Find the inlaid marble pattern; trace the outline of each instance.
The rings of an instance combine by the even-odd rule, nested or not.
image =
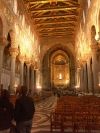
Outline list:
[[[34,116],[32,128],[32,132],[30,133],[46,133],[44,132],[49,133],[50,131],[50,114],[53,109],[54,109],[57,102],[57,98],[53,96],[48,98],[47,98],[39,103],[36,103],[35,108],[36,106],[36,111]]]
[[[31,133],[50,133],[50,114],[52,110],[54,110],[55,107],[57,103],[57,97],[51,96],[53,97],[49,97],[39,103],[36,103],[35,108],[36,106],[36,110],[33,121],[32,129]],[[63,132],[65,133],[71,133],[73,132],[69,129],[68,129]],[[100,130],[96,131],[92,130],[91,133],[100,133]],[[52,132],[55,133],[63,133],[58,130]],[[77,133],[85,133],[83,132],[85,131],[81,130]],[[87,133],[89,133],[88,131]]]

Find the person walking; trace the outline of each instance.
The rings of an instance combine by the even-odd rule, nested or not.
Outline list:
[[[10,101],[9,99],[10,95],[9,96],[9,91],[5,89],[4,88],[1,92],[0,101],[0,133],[9,133],[10,132],[11,124],[12,126],[12,121],[14,117],[14,109],[13,105]]]
[[[22,86],[20,92],[20,97],[18,97],[17,101],[16,99],[15,108],[15,116],[16,126],[18,133],[31,133],[32,124],[32,120],[35,112],[35,108],[33,99],[27,95],[27,88],[26,86]]]

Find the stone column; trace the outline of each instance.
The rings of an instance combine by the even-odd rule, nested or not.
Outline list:
[[[36,75],[37,77],[36,73],[36,69],[34,69],[34,89],[36,92]]]
[[[89,93],[88,80],[89,79],[88,74],[88,67],[86,62],[85,66],[86,72],[86,92]]]
[[[70,72],[70,84],[71,88],[74,88],[75,86],[75,66],[73,65],[71,65]]]
[[[88,82],[87,79],[88,81],[87,77],[88,79],[87,75],[88,77],[86,67],[86,62],[84,62],[84,67],[83,65],[84,69],[84,89],[85,93],[88,93]]]
[[[37,69],[36,72],[36,84],[37,92],[40,93],[42,88],[41,87],[41,76],[40,69]],[[51,90],[49,88],[46,89]]]
[[[25,59],[24,56],[19,56],[20,64],[20,84],[21,86],[24,85],[24,76],[23,78],[24,70],[24,63]]]
[[[98,70],[99,71],[98,78],[99,79],[99,89],[100,89],[100,42],[98,43],[99,50],[98,51],[99,66],[98,67],[99,69]],[[99,40],[100,41],[100,40]]]
[[[31,84],[30,88],[32,92],[32,94],[33,94],[35,90],[34,81],[34,65],[31,65]]]
[[[11,60],[11,66],[10,79],[10,90],[11,94],[14,94],[15,90],[14,91],[15,79],[15,69],[16,57],[18,54],[18,49],[16,48],[10,48]]]
[[[92,75],[91,72],[92,74],[90,64],[90,59],[88,59],[87,63],[88,75],[88,87],[89,93],[92,93]]]
[[[38,91],[38,87],[39,83],[38,85],[39,77],[39,73],[38,64],[39,63],[35,62],[34,66],[35,74],[34,72],[35,76],[34,74],[35,84],[35,90]]]
[[[0,38],[0,85],[1,83],[1,77],[2,73],[3,61],[3,56],[4,48],[6,43],[4,39],[3,41],[3,38]]]
[[[84,67],[85,61],[84,60],[80,60],[80,87],[82,92],[85,92],[85,79],[84,81],[85,77],[84,79],[85,73],[84,75],[85,72]]]
[[[38,88],[37,89],[38,85],[39,73],[38,69],[36,69],[36,86],[37,90]]]
[[[1,77],[2,73],[3,61],[3,56],[4,46],[0,45],[0,85],[1,83]]]
[[[81,74],[80,76],[81,70],[81,68],[79,66],[77,69],[77,84],[80,90],[80,78]]]
[[[86,70],[86,61],[84,60],[82,61],[81,62],[82,66],[81,67],[82,71],[81,69],[82,73],[81,71],[81,83],[82,91],[86,93],[87,91],[86,92],[87,88],[87,79],[86,75],[87,77]]]
[[[93,77],[93,81],[94,89],[94,93],[96,93],[100,92],[98,82],[99,84],[98,77],[98,71],[99,61],[97,59],[97,55],[98,45],[94,44],[95,45],[91,45],[92,53],[92,63]]]
[[[27,88],[29,91],[30,87],[30,63],[28,62],[26,62],[27,68],[27,81],[26,79],[27,84]]]
[[[80,74],[80,89],[83,93],[84,86],[83,79],[83,67],[81,67]]]
[[[16,35],[15,31],[11,30],[10,33],[11,42],[11,46],[9,50],[11,55],[11,66],[10,79],[10,90],[11,94],[14,94],[15,90],[14,91],[15,79],[15,69],[16,57],[18,54],[18,44],[16,42]]]

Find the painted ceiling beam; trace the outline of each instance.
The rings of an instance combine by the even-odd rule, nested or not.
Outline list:
[[[60,15],[52,15],[52,14],[48,16],[44,16],[40,15],[41,16],[34,16],[33,14],[32,18],[39,19],[43,18],[42,19],[54,18],[58,17],[56,18],[61,17],[78,17],[78,15],[77,14],[73,14],[69,13],[70,14]]]
[[[65,23],[71,23],[75,25],[78,23],[77,21],[73,20],[68,20],[66,21],[41,21],[43,22],[39,21],[37,21],[36,20],[35,25],[37,25],[37,26],[42,24],[45,25],[51,24],[55,24],[58,23],[56,24]]]
[[[67,38],[70,42],[74,42],[75,40],[75,39],[71,37],[69,39],[69,36],[63,35],[44,35],[42,36],[40,35],[41,38],[45,37],[43,38],[47,37],[45,38],[50,37],[66,37],[66,40]]]
[[[73,15],[67,15],[65,16],[59,16],[51,17],[53,16],[44,17],[36,18],[32,18],[35,20],[46,19],[50,19],[63,18],[74,18],[72,17],[77,18],[79,18],[77,16]],[[76,20],[75,19],[75,21],[76,21]]]
[[[60,35],[69,37],[73,38],[71,37],[75,35],[62,34],[59,34],[54,33],[50,34],[49,35],[47,34],[41,34],[41,36],[45,36],[54,35]]]
[[[62,11],[73,10],[77,10],[78,8],[79,7],[71,6],[69,7],[64,7],[60,8],[62,7],[58,8],[59,7],[55,8],[53,8],[47,9],[49,8],[38,9],[30,8],[30,10],[32,13],[39,12],[43,12],[41,13],[45,12],[49,12],[48,11],[52,12],[57,11]]]
[[[50,1],[48,0],[24,0],[25,2],[29,2],[31,4],[43,4],[50,3]],[[62,2],[67,3],[65,2],[70,2],[74,4],[75,4],[79,3],[74,0],[57,0],[57,2]]]
[[[69,22],[63,21],[61,22],[51,22],[41,23],[37,23],[36,26],[39,26],[44,25],[42,26],[47,25],[51,25],[62,24],[66,24],[70,25],[68,24],[75,26],[76,26],[76,23],[78,22],[74,21]]]
[[[37,33],[44,34],[42,33],[47,34],[49,35],[51,33],[59,33],[59,31],[53,31],[55,30],[51,31],[53,30],[49,31],[40,31]],[[69,29],[70,30],[62,31],[62,32],[66,34],[74,34],[75,33],[74,29],[73,31]]]
[[[48,30],[46,29],[50,30],[48,29],[55,29],[53,30],[60,29],[64,29],[62,30],[70,29],[74,30],[74,28],[72,27],[46,27],[48,28],[43,28],[44,31],[44,29]],[[40,30],[41,31],[40,27],[38,30],[37,28],[38,32]]]
[[[75,29],[77,27],[70,25],[65,26],[67,25],[59,25],[59,27],[55,25],[49,26],[51,25],[46,26],[40,25],[42,26],[37,26],[37,30],[40,29],[55,29],[55,27],[60,29],[60,28],[64,29],[62,28],[71,28]]]

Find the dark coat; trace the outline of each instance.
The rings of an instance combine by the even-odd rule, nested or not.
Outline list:
[[[4,98],[0,98],[0,130],[2,130],[7,129],[11,127],[11,122],[13,118],[14,114],[14,109],[13,104],[9,102],[9,100],[5,98],[4,100]]]
[[[15,121],[17,122],[21,122],[31,120],[33,117],[35,110],[34,102],[32,98],[27,96],[22,96],[16,100],[15,107]]]

